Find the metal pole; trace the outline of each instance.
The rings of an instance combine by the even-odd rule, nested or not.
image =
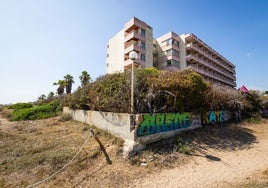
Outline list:
[[[134,111],[134,60],[132,60],[132,64],[131,75],[131,112],[133,115]]]

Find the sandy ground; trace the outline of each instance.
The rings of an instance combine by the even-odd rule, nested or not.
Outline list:
[[[213,149],[199,152],[190,162],[185,165],[178,168],[163,171],[149,175],[142,179],[137,180],[133,185],[133,187],[164,187],[168,188],[181,187],[185,188],[188,187],[207,187],[229,187],[238,186],[246,182],[253,182],[260,177],[263,172],[267,173],[268,167],[268,124],[267,121],[265,125],[258,125],[250,126],[256,138],[256,143],[253,144],[251,148],[241,150],[229,151],[220,151]],[[266,184],[268,181],[264,180]]]

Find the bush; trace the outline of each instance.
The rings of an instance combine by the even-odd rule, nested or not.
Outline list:
[[[144,68],[135,70],[134,87],[135,109],[135,113],[167,112],[190,111],[198,112],[207,108],[205,96],[210,87],[208,83],[198,74],[193,71],[188,70],[180,72],[163,71],[157,70],[154,68]],[[68,96],[64,102],[65,105],[73,109],[95,110],[125,113],[130,112],[131,71],[121,73],[109,74],[99,77],[96,81],[88,84],[87,87],[80,88],[74,93]]]
[[[262,102],[260,94],[256,91],[252,91],[252,89],[250,92],[245,94],[245,106],[243,110],[242,111],[242,116],[246,118],[256,117],[259,116],[261,108],[262,108],[261,103]]]
[[[90,108],[89,104],[90,104],[89,90],[91,89],[91,85],[89,84],[88,84],[82,88],[80,86],[74,93],[70,94],[63,99],[62,101],[64,106],[68,106],[70,108],[74,110],[77,109],[89,110]]]
[[[59,101],[54,101],[47,104],[39,106],[31,107],[33,108],[20,109],[14,110],[11,115],[11,120],[13,121],[30,120],[43,119],[51,117],[57,116],[58,112],[62,110],[62,108]]]
[[[18,103],[11,105],[7,108],[17,110],[20,109],[31,108],[34,106],[32,104],[28,103]]]
[[[143,83],[138,84],[137,91],[135,95],[136,98],[139,102],[138,109],[140,113],[165,112],[177,112],[184,111],[199,112],[205,108],[207,108],[207,106],[204,99],[208,89],[209,89],[209,85],[202,77],[202,76],[195,72],[190,70],[186,70],[181,72],[159,71],[158,72],[151,70],[151,72],[147,72],[147,77],[145,73],[143,78],[136,79],[138,83],[142,79]]]
[[[129,109],[130,105],[129,100],[130,102],[130,74],[127,72],[123,73],[121,73],[109,74],[101,77],[91,84],[92,88],[89,92],[89,96],[94,107],[98,110],[104,111],[121,112],[127,112]]]

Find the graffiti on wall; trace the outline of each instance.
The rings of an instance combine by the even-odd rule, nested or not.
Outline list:
[[[162,132],[173,131],[178,129],[182,129],[190,127],[192,124],[192,118],[191,114],[187,112],[188,113],[178,113],[158,114],[154,114],[152,115],[148,114],[140,115],[140,119],[138,124],[137,135],[138,137],[145,136]]]
[[[222,111],[211,111],[207,112],[204,114],[202,120],[203,118],[202,124],[204,125],[209,124],[213,124],[222,123],[230,119],[230,117],[228,113],[229,112],[224,111],[220,110]]]

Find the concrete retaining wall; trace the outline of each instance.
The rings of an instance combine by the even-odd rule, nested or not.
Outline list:
[[[201,117],[198,115],[194,115],[188,112],[182,113],[170,113],[148,114],[140,114],[134,115],[123,113],[116,113],[96,111],[74,110],[64,107],[63,112],[71,114],[74,120],[82,122],[93,125],[98,128],[102,129],[112,134],[125,140],[125,144],[124,149],[127,156],[137,150],[141,150],[146,144],[174,136],[178,134],[183,131],[195,129],[202,126]],[[203,116],[203,122],[205,119],[205,123],[214,123],[226,121],[231,118],[223,111],[217,112],[211,111]]]
[[[133,140],[134,142],[134,135],[135,134],[130,131],[130,115],[125,113],[116,113],[106,112],[96,111],[76,110],[72,110],[64,106],[63,111],[64,113],[68,113],[71,114],[74,120],[86,123],[92,125],[93,125],[98,128],[102,129],[114,135],[126,140]]]

